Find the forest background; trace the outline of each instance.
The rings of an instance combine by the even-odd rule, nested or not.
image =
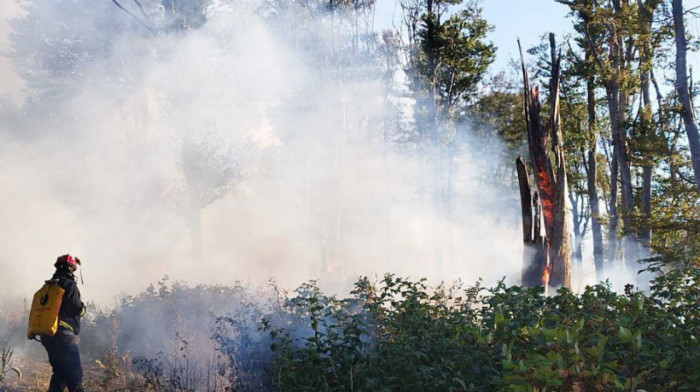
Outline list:
[[[86,321],[83,350],[97,373],[91,379],[93,388],[172,390],[343,390],[435,388],[439,390],[596,390],[677,389],[697,385],[698,266],[700,237],[699,159],[693,67],[698,63],[697,4],[691,1],[549,1],[500,2],[411,0],[399,2],[66,1],[3,3],[4,33],[1,164],[2,234],[2,343],[15,349],[20,360],[41,358],[41,348],[22,337],[28,296],[51,272],[51,260],[69,250],[85,260],[83,292],[94,310]],[[562,125],[549,128],[546,158],[566,163],[557,174],[565,237],[544,242],[571,277],[552,275],[561,291],[546,297],[542,287],[520,288],[521,274],[534,257],[524,242],[515,158],[533,161],[532,117],[525,118],[523,98]],[[484,278],[487,286],[427,285],[421,277],[433,282]],[[523,71],[517,56],[516,36],[524,43]],[[524,75],[539,93],[524,94]],[[12,366],[4,349],[3,380]],[[538,177],[526,181],[543,194]],[[356,279],[390,271],[398,275]],[[350,292],[348,299],[321,294]],[[41,388],[41,371],[31,381]]]

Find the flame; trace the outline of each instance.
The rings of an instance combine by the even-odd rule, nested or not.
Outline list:
[[[550,279],[550,266],[546,266],[543,272],[542,279],[543,284],[545,287],[549,285],[548,284]]]

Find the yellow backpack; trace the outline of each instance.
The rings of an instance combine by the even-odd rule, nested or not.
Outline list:
[[[37,336],[54,336],[58,327],[58,317],[63,297],[65,290],[58,286],[58,280],[50,280],[45,282],[42,288],[34,294],[29,317],[28,334],[28,339],[33,339]]]

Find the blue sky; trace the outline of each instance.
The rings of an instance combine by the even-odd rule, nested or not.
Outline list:
[[[483,4],[485,19],[494,26],[494,30],[489,37],[498,48],[496,61],[493,68],[499,70],[506,68],[510,59],[519,57],[516,39],[520,38],[524,48],[528,48],[536,44],[541,36],[553,31],[559,37],[566,33],[573,33],[571,22],[566,19],[568,8],[551,0],[484,0]]]
[[[568,32],[572,32],[572,21],[567,18],[568,7],[557,3],[553,0],[483,0],[482,4],[485,18],[494,26],[494,31],[490,33],[489,38],[498,48],[496,63],[491,67],[494,73],[506,68],[511,58],[517,58],[518,52],[516,39],[520,38],[525,49],[538,42],[539,37],[550,32],[555,32],[559,37]],[[392,14],[400,12],[396,5],[399,0],[378,0],[376,20],[378,27],[391,26]],[[700,18],[689,17],[686,21],[688,31],[695,36],[700,36]],[[700,53],[693,53],[688,60],[689,65],[696,69],[695,75],[700,74]],[[689,9],[700,6],[700,0],[684,0],[684,8]]]

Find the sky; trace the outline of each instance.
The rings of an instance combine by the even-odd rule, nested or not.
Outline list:
[[[490,33],[489,38],[497,47],[497,57],[493,67],[496,71],[505,69],[508,65],[509,61],[518,57],[518,49],[516,39],[520,39],[524,49],[535,45],[543,35],[554,31],[558,38],[567,33],[572,33],[571,23],[566,20],[568,8],[551,0],[484,0],[484,17],[494,26],[494,30]]]
[[[498,49],[495,62],[490,69],[494,74],[508,68],[510,60],[518,58],[517,38],[521,39],[524,49],[534,46],[543,35],[553,32],[559,37],[573,32],[571,20],[567,17],[569,8],[552,0],[482,0],[484,17],[494,28],[488,37]],[[378,0],[376,20],[377,26],[392,26],[392,18],[400,11],[397,0]],[[700,36],[700,18],[689,17],[686,21],[686,29],[694,36]],[[700,53],[689,53],[688,64],[700,69]],[[692,9],[700,6],[700,0],[684,0],[684,9]]]
[[[550,32],[555,32],[559,38],[568,33],[573,33],[572,24],[568,14],[568,7],[551,0],[483,0],[484,17],[494,26],[494,31],[490,33],[489,38],[498,48],[497,57],[492,70],[501,70],[507,67],[510,60],[518,57],[517,38],[521,39],[524,48],[528,48],[536,44],[541,36]],[[700,18],[687,17],[686,22],[686,30],[695,37],[700,36]],[[689,53],[688,65],[696,69],[700,68],[700,52]],[[683,0],[683,6],[687,10],[700,7],[700,0]],[[392,0],[379,0],[383,1],[394,1]]]
[[[556,3],[552,0],[483,0],[483,12],[486,19],[494,28],[488,38],[498,47],[497,58],[491,70],[498,72],[508,67],[509,60],[517,57],[518,52],[516,39],[520,38],[525,48],[534,45],[542,35],[552,31],[559,33],[571,31],[570,24],[566,19],[567,7]],[[392,26],[392,20],[400,11],[397,0],[378,0],[376,20],[378,26]]]

